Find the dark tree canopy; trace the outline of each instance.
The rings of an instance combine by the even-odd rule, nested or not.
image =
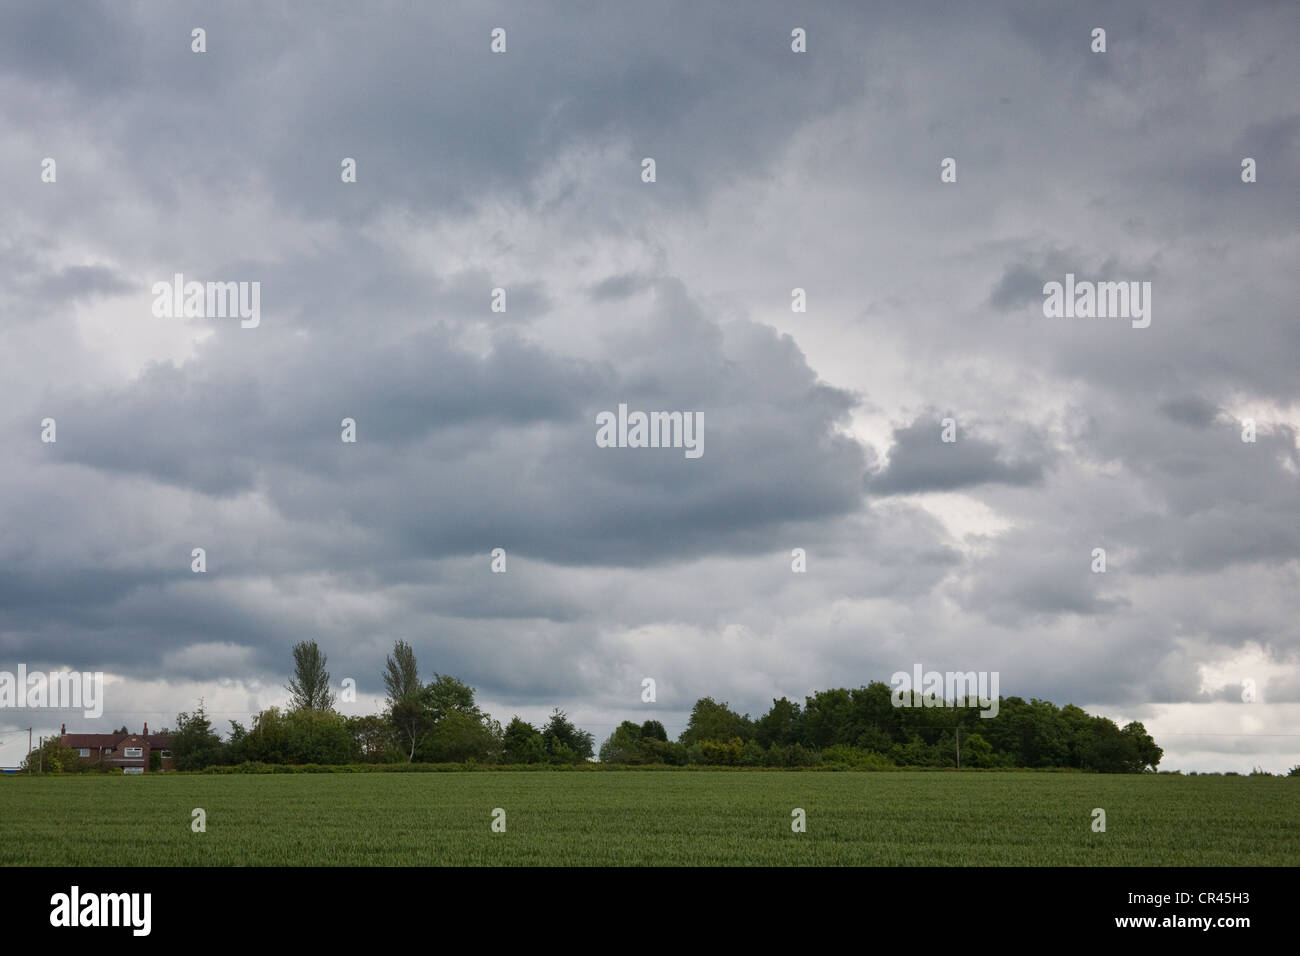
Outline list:
[[[292,708],[322,711],[328,710],[332,707],[334,696],[329,686],[330,675],[326,669],[326,658],[314,641],[303,641],[293,647],[294,673],[286,687],[292,693]]]

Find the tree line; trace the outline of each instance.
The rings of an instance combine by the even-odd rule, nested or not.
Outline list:
[[[248,763],[301,764],[395,763],[404,762],[507,764],[547,763],[574,764],[590,760],[594,754],[594,736],[578,728],[558,707],[540,728],[516,717],[504,727],[477,706],[474,689],[454,676],[436,673],[427,683],[421,679],[413,647],[399,640],[387,658],[383,675],[387,693],[385,710],[378,714],[345,716],[335,711],[326,657],[310,640],[293,647],[294,673],[286,686],[292,698],[288,708],[269,707],[253,717],[248,727],[235,720],[225,741],[216,733],[202,705],[194,712],[178,714],[171,748],[179,770],[196,770],[210,766]]]
[[[673,742],[659,721],[623,721],[598,749],[600,762],[617,765],[693,765],[799,767],[833,765],[884,769],[892,767],[1069,768],[1101,772],[1154,772],[1164,753],[1138,721],[1120,727],[1112,720],[1040,699],[1000,698],[996,717],[982,717],[979,707],[895,707],[889,685],[876,681],[855,689],[838,688],[816,692],[799,703],[782,696],[756,720],[708,697],[696,701],[684,732]],[[476,705],[474,689],[455,677],[437,673],[422,681],[412,646],[399,640],[385,662],[386,707],[378,714],[345,717],[334,710],[325,657],[313,641],[294,646],[294,673],[287,686],[293,698],[288,709],[269,708],[256,715],[247,727],[235,720],[225,741],[217,735],[203,709],[178,715],[173,745],[178,770],[247,762],[321,764],[419,762],[499,764],[579,764],[595,757],[594,735],[575,726],[558,707],[540,728],[516,716],[504,727]]]
[[[883,769],[891,767],[1069,768],[1093,771],[1133,773],[1156,770],[1164,753],[1139,721],[1121,727],[1108,718],[1090,715],[1074,704],[1059,708],[1047,700],[1000,697],[995,718],[975,706],[897,707],[889,684],[877,680],[857,689],[831,688],[806,697],[803,704],[781,697],[757,720],[733,711],[727,703],[704,697],[695,703],[685,730],[676,742],[669,742],[656,721],[641,725],[624,720],[599,750],[601,761],[620,764],[702,764],[779,767],[831,765]]]

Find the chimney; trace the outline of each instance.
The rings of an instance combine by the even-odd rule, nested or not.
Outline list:
[[[144,722],[143,736],[147,737],[149,733],[148,728],[147,722]]]

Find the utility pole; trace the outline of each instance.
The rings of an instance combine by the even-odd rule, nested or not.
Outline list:
[[[29,726],[28,730],[29,736],[29,747],[27,753],[29,758],[32,749],[31,743],[32,739],[33,728]]]
[[[959,771],[961,767],[960,756],[960,728],[959,724],[956,728],[956,750],[957,768]]]

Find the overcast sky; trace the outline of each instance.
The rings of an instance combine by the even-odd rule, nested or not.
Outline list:
[[[108,703],[99,722],[60,711],[0,711],[0,732],[162,727],[203,697],[219,728],[284,699],[293,642],[312,638],[360,692],[345,714],[379,709],[383,659],[397,639],[413,643],[422,669],[464,678],[495,717],[539,720],[558,705],[602,741],[621,719],[661,719],[675,736],[695,699],[709,694],[757,717],[773,700],[924,669],[999,671],[1001,692],[1146,722],[1172,769],[1283,771],[1300,761],[1300,327],[1296,275],[1300,256],[1300,7],[1293,3],[932,4],[788,3],[470,3],[4,4],[0,16],[0,669],[105,671]],[[596,415],[619,407],[702,413],[704,452],[596,446]],[[261,282],[261,320],[155,317],[152,286],[179,273],[194,281]],[[1043,284],[1078,280],[1151,282],[1150,327],[1121,318],[1045,318]],[[0,766],[21,760],[26,733],[0,737]],[[507,573],[491,573],[491,549],[506,549]],[[1106,53],[1091,52],[1093,27],[1106,28]],[[356,419],[356,444],[340,441],[343,418]],[[206,549],[207,573],[190,571],[194,547]],[[793,28],[807,30],[807,53],[791,51]],[[192,28],[206,29],[206,53],[192,53]],[[806,549],[807,573],[791,571],[793,548]],[[494,27],[506,29],[506,53],[490,51]],[[657,702],[641,702],[643,678],[656,680]],[[943,159],[956,159],[956,182],[940,182]],[[57,442],[42,442],[42,419],[56,419]],[[356,159],[356,183],[342,183],[343,158]],[[957,441],[941,442],[941,419],[954,419]]]

